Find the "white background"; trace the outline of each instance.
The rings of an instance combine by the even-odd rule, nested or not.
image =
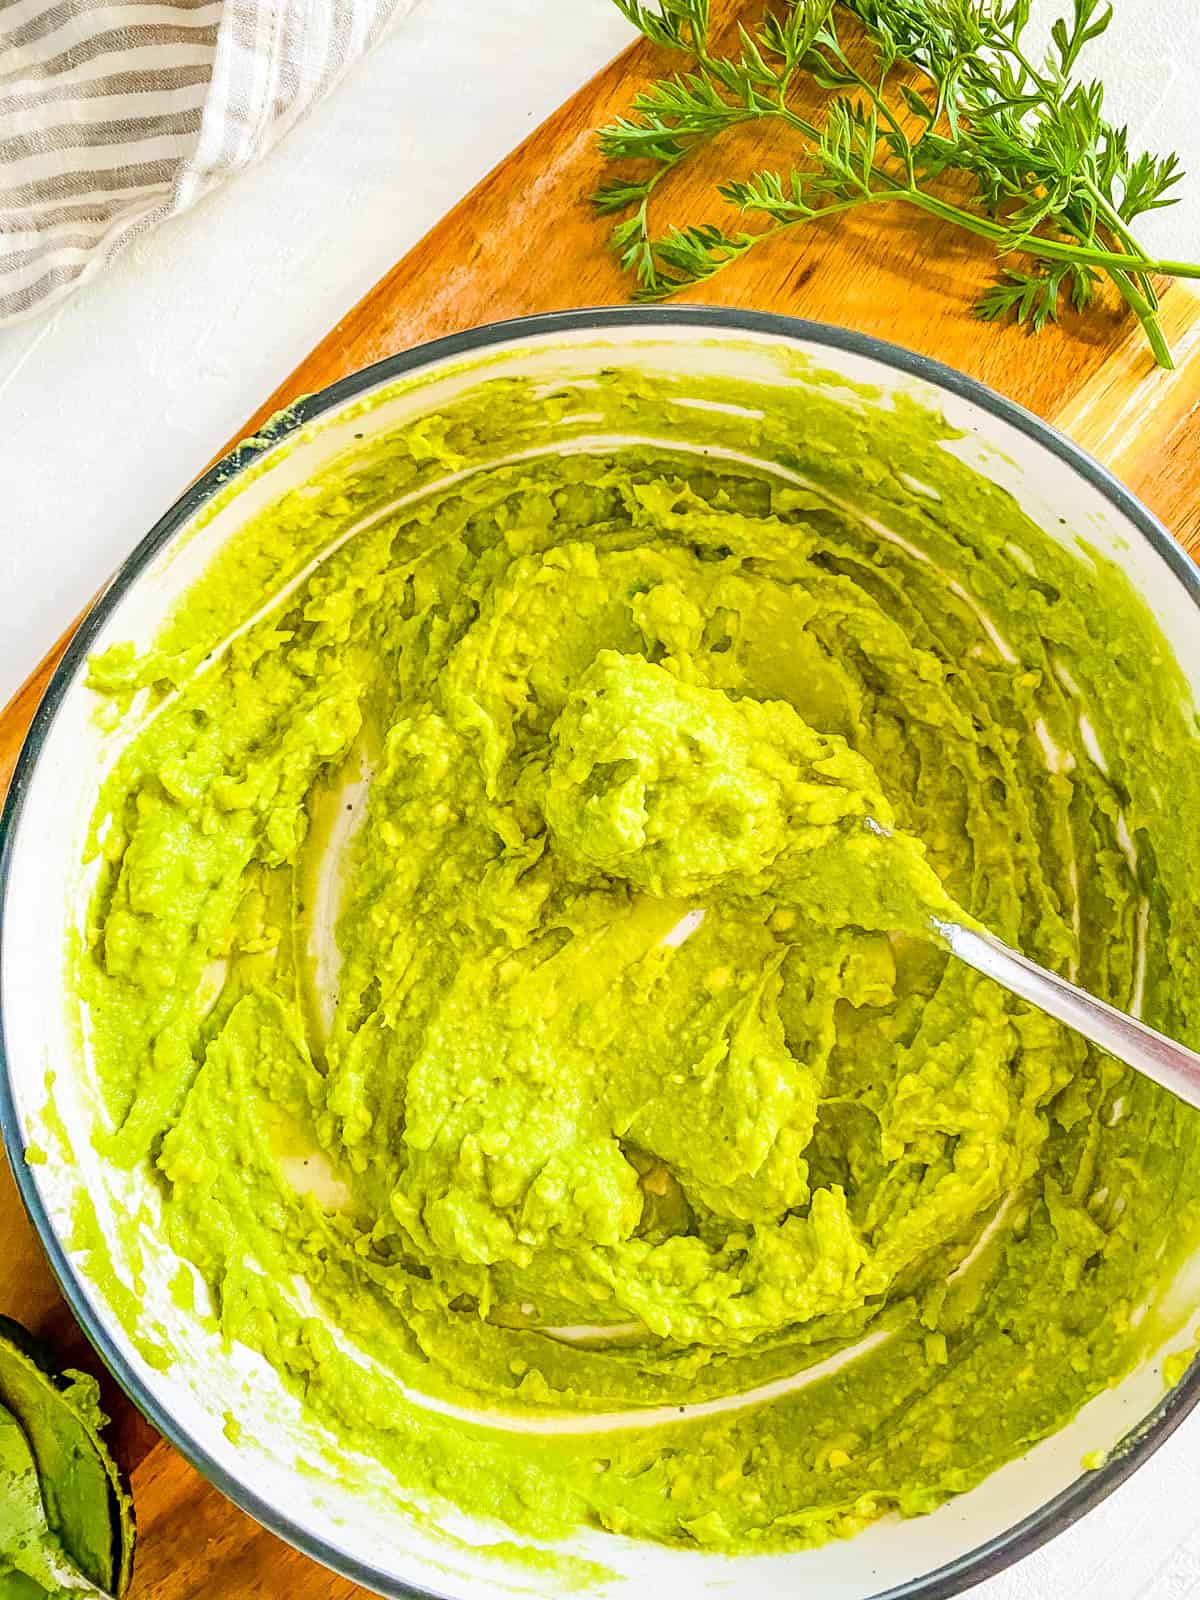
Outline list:
[[[132,247],[110,270],[56,310],[0,331],[0,698],[6,700],[65,626],[172,500],[338,318],[503,155],[624,44],[631,31],[609,0],[424,0],[322,107],[258,168]],[[1020,1566],[972,1592],[989,1600],[1200,1600],[1200,1418],[1193,1418],[1132,1481],[1070,1531]],[[1153,148],[1177,149],[1195,175],[1182,205],[1153,219],[1144,232],[1165,255],[1200,260],[1200,7],[1195,0],[1116,0],[1118,16],[1091,57],[1117,113]]]

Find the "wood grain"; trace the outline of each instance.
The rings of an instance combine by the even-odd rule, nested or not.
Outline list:
[[[993,266],[986,250],[919,216],[880,212],[775,240],[727,271],[694,298],[783,312],[849,326],[934,356],[978,377],[1064,429],[1118,473],[1194,550],[1200,546],[1200,301],[1176,286],[1164,296],[1164,319],[1180,360],[1169,375],[1154,369],[1139,328],[1109,306],[1082,322],[1070,314],[1035,339],[1018,329],[981,325],[969,306]],[[497,168],[348,313],[247,423],[245,433],[295,396],[318,389],[356,368],[424,340],[497,319],[554,309],[623,302],[627,288],[605,246],[607,224],[593,216],[586,199],[602,175],[592,130],[625,107],[637,86],[667,66],[660,52],[639,43],[597,76]],[[107,1384],[118,1453],[131,1474],[142,1533],[133,1600],[181,1600],[195,1596],[291,1596],[293,1600],[341,1600],[367,1592],[334,1577],[258,1528],[197,1475]],[[0,1308],[45,1336],[64,1360],[98,1369],[58,1292],[7,1171],[0,1161]],[[788,159],[759,136],[681,173],[669,197],[672,218],[710,216],[713,173]],[[7,785],[21,740],[70,632],[69,628],[0,716],[0,794]]]

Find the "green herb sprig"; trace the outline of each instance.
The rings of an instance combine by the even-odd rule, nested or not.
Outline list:
[[[1159,365],[1174,364],[1159,319],[1153,275],[1200,279],[1200,264],[1154,259],[1138,243],[1131,225],[1142,214],[1174,203],[1181,172],[1176,155],[1131,154],[1126,131],[1105,119],[1103,85],[1079,76],[1080,57],[1113,19],[1106,0],[1072,0],[1072,15],[1055,23],[1048,59],[1036,62],[1026,42],[1031,0],[780,0],[755,27],[739,26],[734,49],[721,53],[711,45],[710,0],[614,0],[645,37],[688,58],[688,67],[639,91],[627,113],[599,131],[600,148],[609,161],[641,163],[638,175],[608,181],[593,197],[599,211],[616,217],[611,240],[640,300],[661,300],[708,279],[768,237],[866,206],[906,204],[988,241],[1006,264],[976,307],[986,320],[1012,316],[1036,331],[1057,317],[1065,296],[1081,311],[1092,302],[1102,277],[1109,279],[1140,320]],[[766,169],[717,185],[721,197],[757,226],[732,230],[710,223],[651,229],[650,201],[666,176],[728,128],[773,118],[798,135],[803,155],[789,173]],[[827,94],[819,123],[796,107],[796,88],[807,77]],[[847,49],[837,31],[840,12],[858,19],[866,49]]]

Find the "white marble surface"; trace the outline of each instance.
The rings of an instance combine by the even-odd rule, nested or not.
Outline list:
[[[187,482],[339,316],[501,156],[626,41],[630,31],[609,0],[425,0],[324,106],[257,170],[134,247],[112,270],[55,312],[0,332],[0,699],[7,698],[69,620]],[[1200,1423],[1193,1419],[1123,1489],[1047,1548],[974,1592],[983,1600],[1189,1600],[1200,1595]],[[1152,219],[1146,233],[1164,253],[1200,259],[1200,9],[1194,0],[1116,0],[1118,17],[1093,57],[1116,109],[1148,143],[1178,150],[1195,175],[1185,204]]]

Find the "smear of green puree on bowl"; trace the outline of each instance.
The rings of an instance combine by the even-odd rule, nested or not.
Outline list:
[[[217,555],[145,655],[119,647],[93,663],[93,682],[135,728],[98,799],[93,834],[102,869],[79,973],[120,1163],[154,1162],[164,1184],[166,1234],[209,1284],[224,1333],[263,1352],[325,1424],[390,1467],[400,1483],[544,1537],[584,1523],[655,1539],[737,1550],[817,1543],[891,1511],[926,1512],[1054,1430],[1138,1359],[1140,1314],[1191,1244],[1200,1177],[1200,1125],[1170,1097],[951,959],[924,934],[924,907],[955,901],[1007,940],[1172,1034],[1200,1046],[1200,734],[1179,666],[1125,576],[1063,527],[1048,535],[952,452],[953,430],[931,413],[829,380],[780,386],[610,374],[561,390],[495,377],[384,436],[262,513]]]

